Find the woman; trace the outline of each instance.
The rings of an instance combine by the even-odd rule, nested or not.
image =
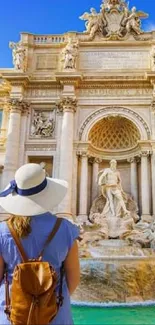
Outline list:
[[[11,223],[21,242],[25,252],[30,259],[36,258],[42,249],[47,238],[56,224],[57,217],[53,215],[49,212],[62,201],[66,194],[67,190],[67,182],[45,177],[45,172],[40,165],[34,164],[26,164],[18,169],[15,175],[15,180],[10,182],[9,186],[0,195],[0,204],[4,210],[11,214]],[[55,268],[60,281],[60,269],[64,261],[65,276],[63,280],[63,295],[64,299],[63,304],[60,308],[56,317],[51,324],[56,325],[69,325],[73,324],[70,303],[70,296],[76,288],[79,282],[80,275],[78,253],[78,249],[76,240],[79,235],[79,231],[77,227],[64,219],[61,223],[60,227],[52,240],[47,246],[43,256],[43,260],[49,262]],[[5,300],[4,267],[6,264],[9,282],[11,288],[13,273],[15,266],[21,262],[21,260],[18,249],[10,232],[6,222],[2,222],[0,225],[0,308],[0,323],[4,325],[10,324],[4,312]],[[59,292],[59,282],[56,290]]]

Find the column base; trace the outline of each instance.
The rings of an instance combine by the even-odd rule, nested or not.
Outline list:
[[[151,223],[153,220],[154,219],[153,216],[149,215],[145,215],[145,214],[141,216],[141,220],[144,222],[146,222]]]
[[[77,224],[80,225],[85,225],[83,224],[90,226],[92,226],[92,223],[89,222],[88,217],[87,215],[78,215],[77,218]]]

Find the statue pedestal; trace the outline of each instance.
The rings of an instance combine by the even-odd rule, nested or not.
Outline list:
[[[114,218],[107,218],[106,221],[107,219],[108,230],[108,234],[109,238],[114,239],[119,238],[120,234],[121,222],[122,224],[121,219],[116,217],[117,218],[112,217]]]
[[[155,218],[155,217],[153,217],[150,215],[142,215],[141,218],[142,221],[145,222],[151,223]]]

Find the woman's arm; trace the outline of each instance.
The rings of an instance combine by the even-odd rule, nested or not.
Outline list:
[[[0,284],[2,280],[4,275],[4,261],[2,257],[0,255]]]
[[[80,266],[78,252],[78,248],[77,241],[75,241],[66,258],[64,264],[65,271],[67,284],[69,291],[69,292],[71,296],[77,287],[80,281]]]

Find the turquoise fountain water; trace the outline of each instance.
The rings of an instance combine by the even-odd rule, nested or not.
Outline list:
[[[155,323],[155,304],[154,306],[128,307],[124,307],[103,308],[81,307],[74,306],[73,308],[73,312],[75,325],[154,325]]]
[[[75,325],[103,325],[151,325],[151,324],[155,325],[155,259],[154,252],[150,250],[131,248],[126,249],[120,248],[118,250],[116,241],[115,249],[110,251],[110,247],[106,251],[107,257],[105,254],[105,250],[96,248],[92,250],[94,257],[81,259],[81,283],[73,297],[72,303],[73,305],[73,312]]]

